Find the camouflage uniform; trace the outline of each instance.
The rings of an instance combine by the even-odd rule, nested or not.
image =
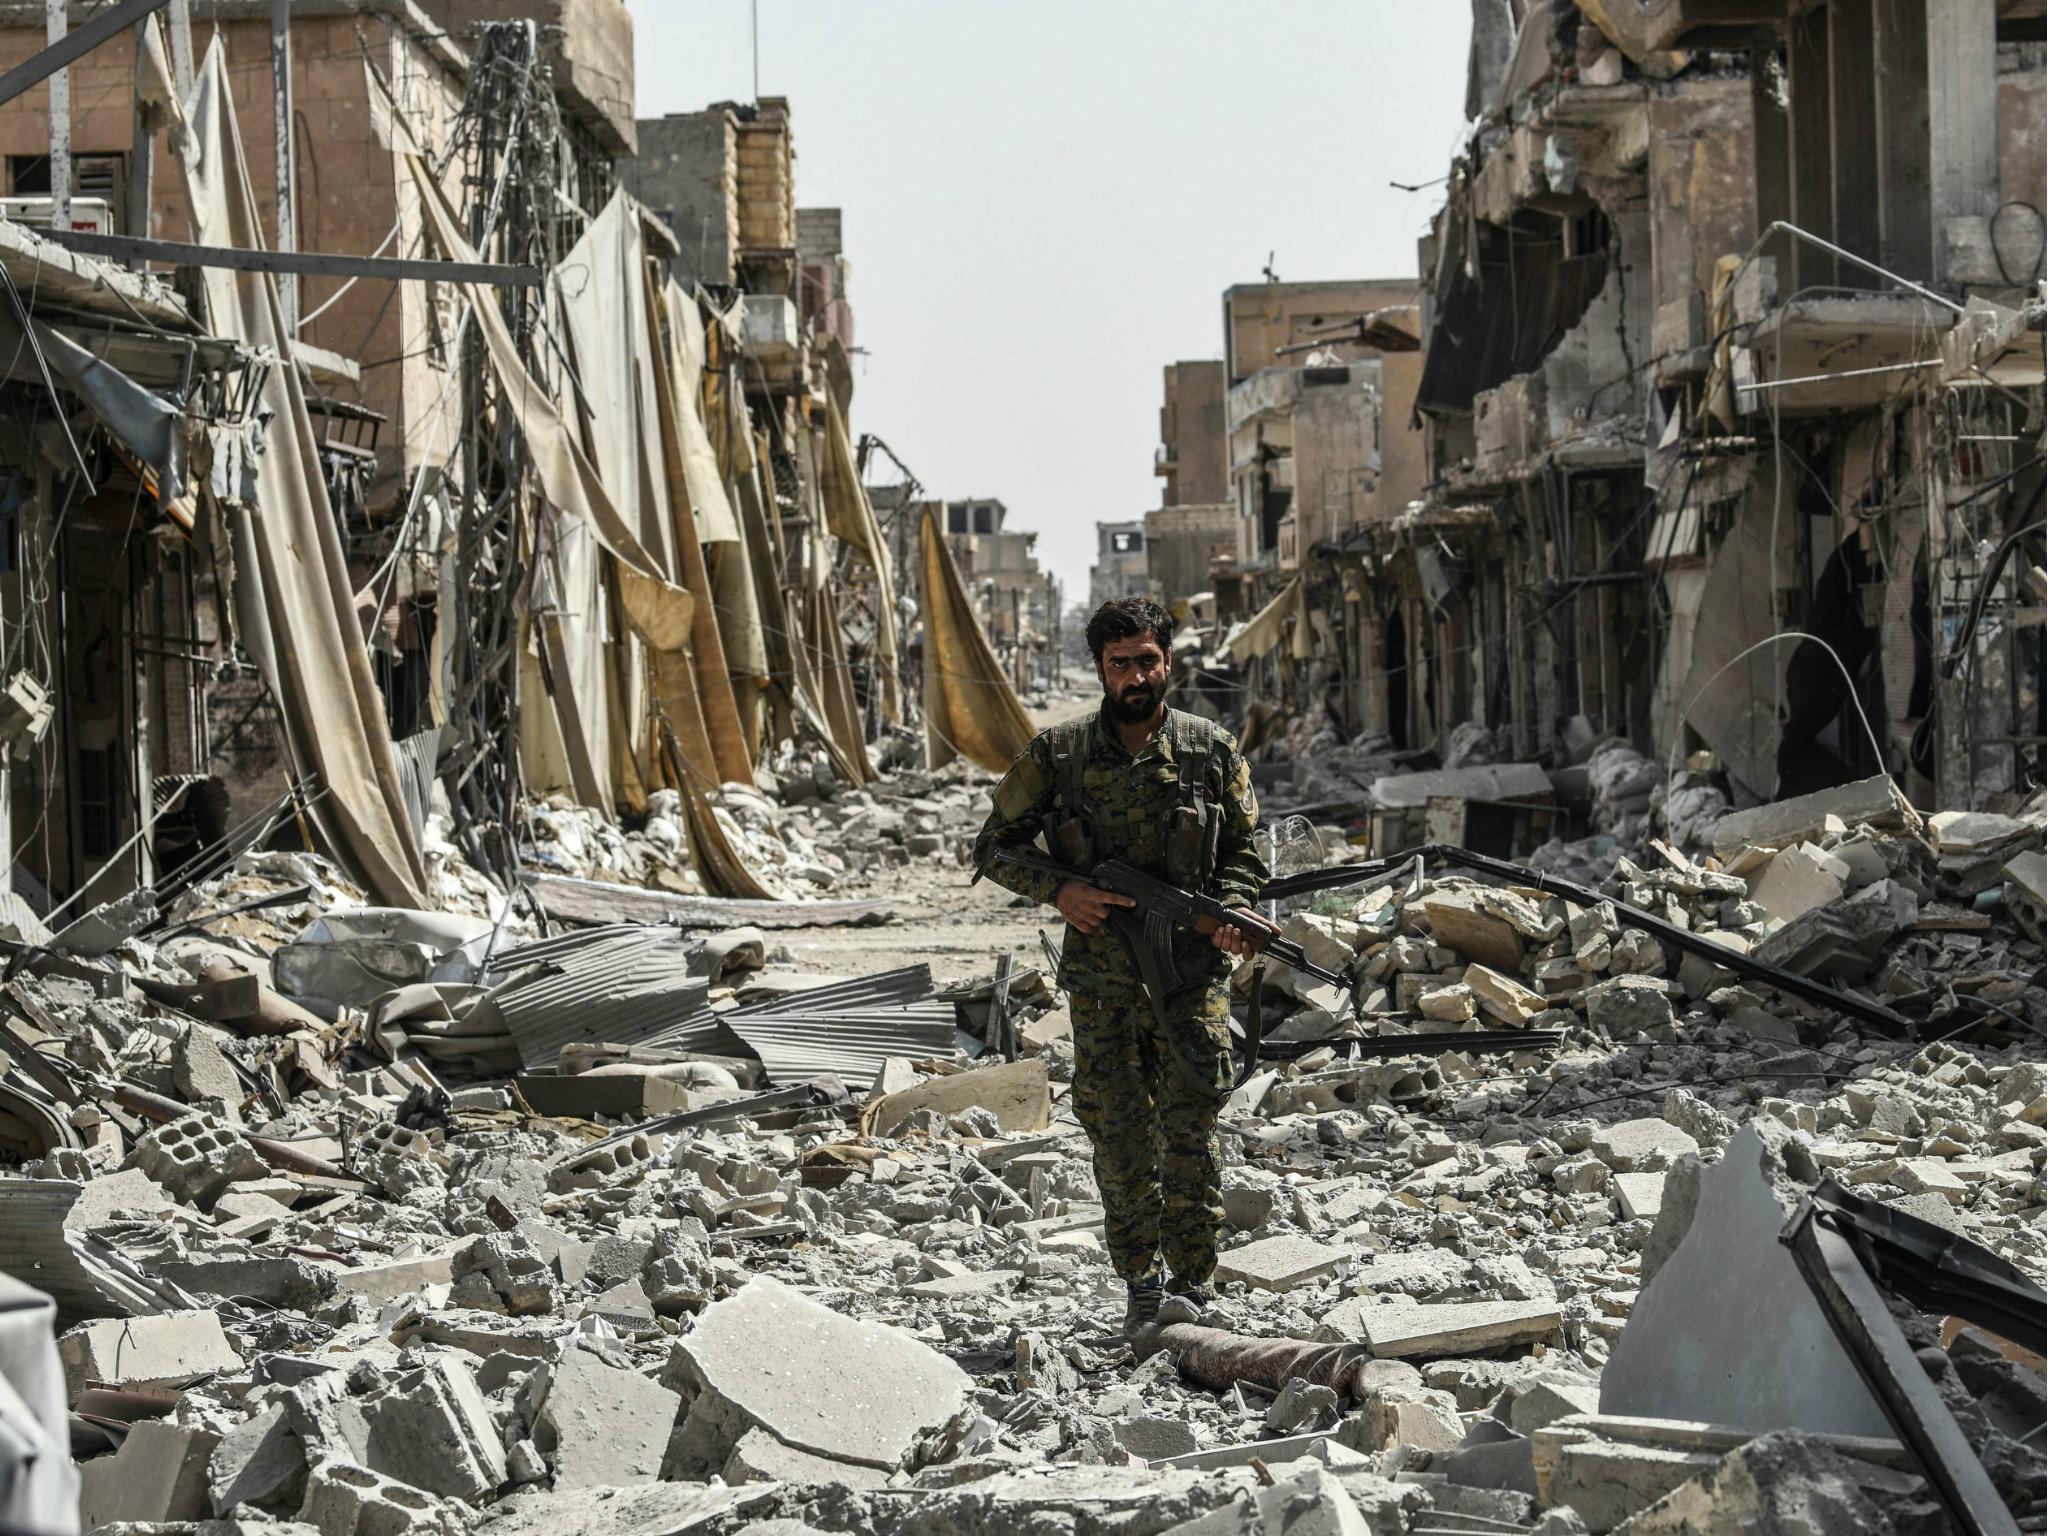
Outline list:
[[[1181,976],[1199,978],[1169,1000],[1169,1026],[1162,1030],[1122,941],[1107,923],[1092,936],[1067,927],[1059,980],[1070,999],[1075,1049],[1074,1108],[1091,1141],[1113,1267],[1127,1282],[1160,1280],[1162,1259],[1180,1284],[1206,1286],[1214,1268],[1223,1213],[1215,1119],[1233,1079],[1227,993],[1228,957],[1203,936],[1177,929],[1175,959]],[[1106,713],[1042,732],[1018,759],[994,792],[994,806],[976,843],[975,863],[990,879],[1038,901],[1052,903],[1060,879],[991,858],[997,845],[1024,846],[1044,830],[1054,856],[1084,874],[1092,859],[1121,858],[1145,872],[1207,893],[1231,905],[1253,905],[1268,873],[1252,842],[1257,809],[1247,766],[1233,737],[1194,715],[1171,709],[1158,734],[1134,757],[1124,749]],[[1183,834],[1199,817],[1207,847],[1191,860]]]

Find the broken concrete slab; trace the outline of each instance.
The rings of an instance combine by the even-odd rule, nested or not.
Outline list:
[[[768,1506],[774,1499],[774,1489],[696,1484],[658,1483],[621,1488],[601,1487],[559,1491],[527,1490],[494,1506],[488,1519],[477,1528],[477,1536],[627,1536],[686,1536],[724,1517]]]
[[[74,1404],[87,1384],[126,1389],[180,1386],[210,1374],[239,1371],[242,1359],[224,1333],[218,1315],[208,1310],[166,1312],[154,1316],[101,1320],[72,1329],[58,1340],[58,1351],[64,1367],[68,1400]]]
[[[222,1436],[213,1430],[161,1420],[145,1420],[132,1425],[116,1452],[81,1463],[80,1524],[86,1530],[117,1522],[154,1522],[196,1520],[210,1513],[207,1478],[208,1460]]]
[[[1333,1247],[1296,1236],[1282,1235],[1259,1240],[1221,1254],[1214,1276],[1218,1284],[1240,1281],[1257,1290],[1282,1291],[1336,1275],[1356,1258],[1351,1249]]]
[[[1397,1359],[1434,1358],[1535,1344],[1555,1337],[1563,1318],[1555,1302],[1493,1301],[1430,1303],[1355,1297],[1340,1304],[1324,1318],[1322,1327],[1339,1337],[1368,1343],[1377,1357]]]
[[[591,1350],[574,1346],[528,1379],[535,1443],[550,1464],[556,1489],[642,1483],[656,1481],[681,1402],[680,1395],[636,1371],[608,1363]]]
[[[721,1473],[726,1482],[733,1485],[769,1483],[785,1483],[801,1485],[840,1484],[858,1489],[885,1487],[892,1474],[882,1469],[835,1460],[790,1447],[764,1430],[757,1428],[748,1430],[734,1448]]]
[[[1168,1527],[1164,1536],[1370,1536],[1373,1529],[1339,1480],[1325,1466],[1311,1463],[1269,1485],[1244,1492],[1233,1502],[1190,1521]]]
[[[377,1396],[344,1399],[335,1410],[344,1437],[360,1465],[411,1486],[475,1503],[495,1493],[508,1477],[503,1440],[468,1365],[459,1356],[443,1354],[417,1370],[394,1377]]]
[[[1645,1117],[1621,1122],[1604,1128],[1593,1136],[1590,1151],[1616,1173],[1668,1165],[1679,1157],[1699,1152],[1699,1144],[1690,1134],[1658,1117]]]
[[[1586,989],[1583,1001],[1588,1022],[1616,1038],[1626,1038],[1672,1025],[1675,1017],[1667,988],[1661,981],[1645,975],[1627,974],[1611,977]]]
[[[1702,1171],[1695,1156],[1684,1159],[1667,1182],[1666,1202],[1651,1241],[1670,1254],[1643,1287],[1602,1374],[1602,1413],[1699,1420],[1755,1430],[1791,1428],[1884,1437],[1889,1425],[1778,1237],[1804,1190],[1817,1181],[1818,1170],[1807,1165],[1796,1141],[1769,1122],[1754,1122],[1737,1133],[1719,1162]]]
[[[67,1229],[91,1231],[122,1214],[145,1216],[166,1216],[177,1209],[177,1201],[160,1185],[139,1168],[130,1167],[87,1180],[77,1199],[63,1219]]]
[[[1005,1133],[1043,1131],[1049,1123],[1051,1110],[1050,1084],[1044,1059],[1034,1058],[940,1076],[874,1101],[862,1116],[863,1134],[873,1137],[892,1137],[915,1113],[928,1110],[944,1118],[976,1107],[990,1110]]]
[[[1717,854],[1748,846],[1776,850],[1793,843],[1822,837],[1831,817],[1846,825],[1863,824],[1882,831],[1918,826],[1919,818],[1888,776],[1879,776],[1724,815],[1715,823],[1712,836]]]
[[[898,1329],[843,1317],[773,1279],[757,1275],[734,1295],[707,1308],[676,1346],[665,1379],[683,1393],[686,1412],[670,1449],[669,1465],[719,1470],[747,1428],[760,1427],[794,1448],[842,1461],[891,1470],[900,1464],[920,1435],[949,1420],[965,1402],[972,1382],[957,1365]]]
[[[1810,910],[1842,900],[1851,874],[1850,866],[1809,841],[1788,846],[1776,854],[1751,883],[1750,898],[1773,920],[1786,923]]]
[[[302,1495],[307,1467],[305,1448],[285,1406],[275,1403],[229,1429],[212,1451],[206,1467],[206,1482],[213,1512],[221,1515],[241,1504],[265,1508],[296,1507]]]
[[[1654,1220],[1661,1209],[1666,1176],[1663,1172],[1624,1172],[1613,1176],[1614,1192],[1624,1220]]]
[[[1467,965],[1461,979],[1471,991],[1482,1011],[1505,1024],[1514,1025],[1525,1024],[1549,1005],[1544,998],[1512,978],[1479,963]]]
[[[1630,1517],[1622,1528],[1631,1536],[1719,1536],[1723,1533],[1799,1533],[1803,1536],[1886,1536],[1898,1529],[1887,1513],[1903,1499],[1909,1504],[1928,1497],[1921,1479],[1859,1463],[1810,1435],[1776,1431],[1731,1451],[1648,1507]],[[1922,1521],[1914,1514],[1908,1529],[1918,1529]]]

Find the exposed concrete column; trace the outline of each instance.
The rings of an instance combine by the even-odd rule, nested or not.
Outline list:
[[[1949,218],[1990,215],[1997,206],[1999,185],[1997,131],[1996,0],[1927,0],[1928,113],[1930,141],[1930,178],[1936,236]]]
[[[59,68],[48,78],[49,134],[49,168],[52,202],[51,222],[54,227],[67,227],[70,220],[71,145],[71,118],[69,69]],[[68,31],[68,0],[46,0],[46,44],[52,45],[63,41]]]

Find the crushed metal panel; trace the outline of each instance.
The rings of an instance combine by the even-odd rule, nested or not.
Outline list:
[[[1769,799],[1776,794],[1786,670],[1795,643],[1787,641],[1764,643],[1780,628],[1773,610],[1773,587],[1797,583],[1796,516],[1788,506],[1777,519],[1778,554],[1772,558],[1773,521],[1770,484],[1755,481],[1713,556],[1694,631],[1691,667],[1679,692],[1684,719],[1716,753],[1732,775],[1757,798]]]
[[[718,1021],[760,1058],[771,1080],[790,1083],[832,1072],[853,1081],[871,1080],[889,1056],[957,1058],[956,1011],[951,1000],[935,997],[929,965],[918,964],[746,1005],[721,1015]],[[666,1037],[651,1043],[672,1046],[678,1042]]]
[[[576,1043],[643,1044],[658,1040],[717,1054],[738,1055],[737,1040],[719,1027],[708,1005],[709,980],[690,973],[699,944],[672,928],[627,925],[579,932],[537,942],[493,957],[484,975],[494,984],[483,1002],[494,1009],[519,1048],[522,1065],[529,1070],[557,1065],[563,1046]]]

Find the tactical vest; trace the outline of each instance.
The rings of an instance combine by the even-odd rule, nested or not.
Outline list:
[[[1169,709],[1165,729],[1171,733],[1179,800],[1166,841],[1166,876],[1175,883],[1199,891],[1214,873],[1225,809],[1204,793],[1213,767],[1219,781],[1223,775],[1222,753],[1215,722],[1190,713]],[[1044,820],[1048,849],[1070,867],[1084,870],[1119,851],[1108,846],[1084,781],[1091,732],[1097,717],[1087,716],[1054,726],[1048,734],[1054,764],[1055,808]]]

